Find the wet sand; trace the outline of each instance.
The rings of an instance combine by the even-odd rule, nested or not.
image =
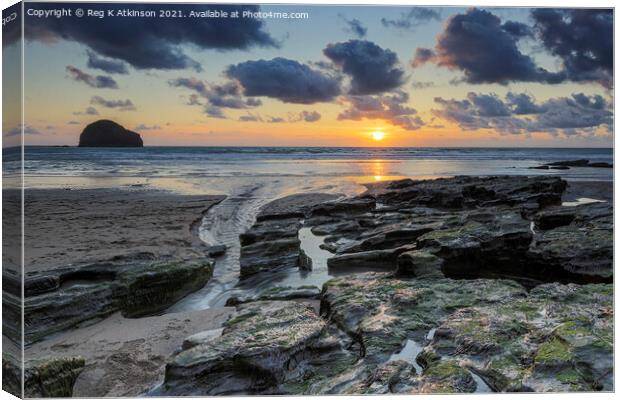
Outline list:
[[[73,190],[51,189],[32,189],[25,192],[25,241],[27,250],[25,254],[25,272],[44,271],[80,263],[139,258],[183,257],[200,255],[202,243],[196,235],[204,213],[211,207],[223,200],[225,196],[199,195],[182,195],[161,191],[137,189],[95,189]]]
[[[86,361],[86,366],[75,383],[73,395],[79,397],[115,396],[120,397],[140,395],[163,381],[164,368],[174,352],[180,348],[184,339],[196,333],[220,328],[221,324],[235,311],[233,307],[215,309],[180,313],[136,319],[127,319],[117,313],[95,324],[64,332],[27,348],[25,352],[25,360],[53,357],[83,357]]]

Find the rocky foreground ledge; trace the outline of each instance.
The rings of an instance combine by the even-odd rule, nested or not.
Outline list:
[[[218,336],[196,337],[174,355],[167,365],[164,382],[149,393],[155,395],[300,394],[462,393],[492,391],[613,391],[613,239],[612,204],[602,202],[565,208],[560,204],[568,183],[558,178],[496,177],[482,178],[460,177],[427,181],[405,180],[370,186],[366,194],[353,198],[333,200],[300,208],[299,212],[269,218],[268,230],[262,220],[249,230],[255,242],[268,242],[268,237],[284,237],[294,223],[312,227],[313,232],[324,237],[323,247],[334,255],[327,261],[331,272],[345,275],[327,282],[320,293],[320,311],[313,307],[312,300],[272,301],[269,293],[243,300]],[[262,268],[244,272],[257,276],[270,272],[268,260],[280,257],[287,265],[273,264],[273,270],[301,267],[303,255],[296,244],[252,252]]]
[[[106,265],[74,265],[68,268],[47,268],[44,262],[27,275],[29,295],[26,302],[32,322],[27,328],[33,342],[59,329],[65,332],[29,345],[26,376],[35,396],[69,396],[279,394],[461,393],[499,391],[613,391],[613,204],[602,202],[567,207],[562,205],[568,182],[552,177],[461,177],[429,181],[406,180],[370,185],[366,193],[350,198],[308,194],[295,195],[272,202],[261,211],[255,224],[241,238],[241,278],[259,280],[275,271],[312,268],[312,263],[300,248],[299,227],[308,227],[324,240],[321,246],[332,254],[327,263],[332,278],[321,287],[271,287],[259,294],[230,298],[227,308],[133,319],[158,310],[202,284],[210,275],[209,259],[192,257],[202,250],[195,241],[195,222],[210,203],[197,197],[178,204],[177,213],[151,213],[139,207],[128,214],[152,227],[141,232],[153,241],[146,253],[136,254],[131,235],[120,241],[105,237],[78,252],[97,255],[102,243],[115,244],[119,254]],[[70,257],[50,248],[41,261]],[[91,228],[87,225],[76,232],[59,232],[58,238],[70,238]],[[15,369],[3,358],[3,373],[10,378]],[[109,340],[120,332],[131,332],[130,339]],[[92,210],[94,231],[103,220]],[[95,325],[83,326],[110,313],[115,313]],[[42,249],[53,244],[42,237]]]
[[[28,397],[71,397],[76,380],[93,370],[112,370],[119,367],[113,360],[125,357],[128,364],[143,362],[140,358],[150,354],[151,359],[133,371],[159,370],[165,361],[152,347],[172,336],[162,328],[148,338],[149,344],[132,349],[129,342],[123,352],[113,345],[106,326],[119,319],[120,330],[131,329],[139,333],[142,325],[128,320],[159,313],[189,293],[202,287],[211,278],[214,261],[207,256],[209,251],[199,239],[197,230],[203,215],[209,208],[223,200],[224,196],[201,196],[182,195],[133,187],[124,189],[32,189],[25,193],[25,239],[29,250],[25,253],[24,298],[25,376]],[[3,279],[4,328],[3,341],[7,350],[3,355],[4,388],[18,394],[21,387],[21,330],[21,277],[4,274]],[[122,373],[116,376],[116,389],[98,382],[89,381],[87,390],[79,393],[84,396],[103,395],[137,395],[130,388],[145,389],[137,383],[142,380],[134,375],[125,390],[121,390]],[[206,326],[184,322],[180,335]],[[114,343],[128,342],[129,331],[123,331],[124,335]],[[100,332],[107,332],[108,338],[95,341]],[[90,325],[93,330],[88,334],[80,333]],[[2,194],[11,196],[12,190],[5,190]],[[143,322],[155,326],[152,320]],[[173,347],[163,354],[169,354]]]

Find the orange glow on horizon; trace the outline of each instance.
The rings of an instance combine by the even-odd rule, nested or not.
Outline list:
[[[385,137],[385,133],[382,131],[375,131],[371,132],[372,139],[375,141],[382,141]]]

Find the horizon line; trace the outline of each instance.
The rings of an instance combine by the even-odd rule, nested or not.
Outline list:
[[[565,147],[543,146],[292,146],[280,145],[276,146],[262,145],[250,145],[246,146],[234,145],[170,145],[163,144],[159,145],[145,145],[141,147],[104,147],[106,146],[83,147],[81,148],[94,149],[100,148],[109,149],[131,149],[164,147],[169,148],[182,148],[186,147],[195,148],[290,148],[339,149],[606,149],[613,150],[615,146],[607,147],[598,146],[590,147],[583,147],[577,146]],[[75,145],[66,145],[52,144],[44,145],[33,144],[29,145],[23,145],[24,148],[29,147],[78,148],[81,146]],[[23,146],[20,145],[16,146],[11,146],[3,147],[3,149],[21,148]]]

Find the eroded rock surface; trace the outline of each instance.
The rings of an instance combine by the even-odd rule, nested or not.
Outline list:
[[[310,306],[293,302],[255,302],[239,307],[236,315],[226,323],[221,336],[213,338],[206,338],[204,342],[195,342],[193,346],[181,351],[167,367],[165,381],[161,388],[161,394],[170,395],[180,394],[211,395],[253,393],[271,390],[285,381],[288,373],[304,358],[304,354],[319,343],[326,324]]]
[[[304,299],[313,300],[319,299],[321,293],[321,289],[315,286],[308,285],[308,286],[291,287],[287,286],[285,287],[277,286],[263,291],[257,295],[249,296],[234,296],[228,299],[226,303],[227,306],[235,306],[240,304],[258,301],[279,300]]]
[[[368,272],[357,276],[334,279],[325,284],[322,295],[320,317],[310,305],[292,301],[254,302],[240,306],[219,335],[211,333],[196,337],[167,365],[165,381],[156,394],[183,394],[204,395],[227,394],[319,394],[466,393],[485,391],[535,391],[612,390],[612,286],[608,284],[575,285],[554,283],[542,285],[530,291],[512,280],[492,279],[457,280],[440,277],[402,279],[392,274]],[[409,353],[404,350],[411,341],[414,345]]]
[[[64,357],[49,359],[39,360],[35,362],[30,362],[25,365],[24,378],[24,383],[25,397],[31,398],[46,397],[72,397],[73,393],[73,387],[78,376],[85,366],[85,359],[77,357]]]
[[[297,194],[275,200],[263,207],[257,216],[255,224],[246,232],[240,235],[241,248],[240,253],[240,274],[242,278],[261,272],[265,272],[288,268],[307,267],[307,263],[300,262],[301,253],[298,232],[307,213],[315,206],[335,198],[336,196],[328,194]]]
[[[325,283],[321,295],[321,331],[301,350],[280,330],[283,325],[291,326],[290,332],[301,329],[288,314],[301,307],[299,302],[262,302],[285,297],[261,296],[231,300],[231,304],[249,302],[238,310],[242,316],[252,306],[251,323],[239,324],[234,318],[221,337],[194,341],[188,367],[171,364],[163,393],[220,394],[225,387],[226,393],[303,394],[464,393],[498,391],[612,391],[612,270],[613,225],[611,204],[600,203],[566,207],[560,206],[567,183],[556,177],[459,177],[418,182],[405,180],[369,186],[368,193],[353,198],[333,200],[312,206],[303,213],[289,212],[260,219],[250,232],[268,240],[284,233],[291,238],[302,223],[324,239],[321,247],[334,254],[327,262],[330,271],[346,275]],[[265,368],[234,368],[240,349],[235,343],[228,354],[230,339],[250,336],[286,344],[284,349],[274,344],[258,359],[278,359],[267,374],[250,372]],[[207,360],[208,367],[196,374],[194,360]],[[280,256],[290,255],[291,267],[299,250],[286,249]],[[272,305],[278,303],[280,319],[275,323]],[[274,321],[271,326],[259,325],[261,320]],[[278,251],[268,256],[276,260]]]
[[[137,317],[154,313],[165,309],[184,296],[204,286],[212,274],[213,264],[210,260],[196,261],[187,261],[155,262],[145,262],[140,265],[133,264],[124,266],[106,264],[87,267],[79,266],[62,270],[56,270],[39,275],[32,275],[26,282],[26,296],[24,305],[26,333],[25,338],[28,344],[51,334],[73,327],[81,323],[105,317],[119,310],[127,317]]]
[[[361,196],[336,202],[366,205],[354,207],[317,206],[318,215],[305,220],[315,234],[325,235],[323,248],[335,254],[328,261],[329,268],[338,273],[369,270],[396,271],[402,275],[417,276],[421,274],[438,273],[454,278],[504,277],[516,280],[531,287],[544,282],[611,282],[612,220],[612,206],[607,203],[588,204],[575,207],[560,207],[562,194],[566,188],[566,182],[556,177],[459,177],[427,181],[403,180],[369,186],[369,192]],[[372,198],[377,205],[372,208]]]

